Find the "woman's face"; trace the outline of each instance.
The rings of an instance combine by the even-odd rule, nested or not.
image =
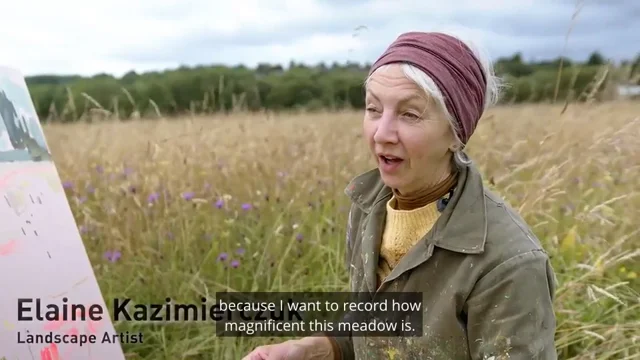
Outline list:
[[[455,139],[443,111],[437,106],[435,101],[431,101],[423,90],[405,76],[400,64],[393,64],[384,72],[375,71],[367,86],[365,104],[366,108],[363,126],[364,134],[371,151],[377,162],[383,180],[387,186],[397,189],[401,194],[409,194],[427,187],[435,185],[451,172],[451,154],[450,149],[455,143]]]

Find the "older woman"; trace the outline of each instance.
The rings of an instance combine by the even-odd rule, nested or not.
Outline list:
[[[360,360],[381,359],[557,359],[554,340],[556,322],[553,307],[555,279],[548,257],[537,238],[524,221],[505,201],[485,187],[480,173],[463,151],[485,109],[497,99],[498,82],[487,59],[456,38],[445,34],[411,32],[402,35],[386,50],[372,67],[366,82],[366,111],[363,124],[364,134],[378,167],[355,178],[345,190],[352,202],[347,229],[347,263],[353,292],[422,292],[424,314],[423,335],[417,338],[309,337],[254,349],[245,359],[356,359]]]

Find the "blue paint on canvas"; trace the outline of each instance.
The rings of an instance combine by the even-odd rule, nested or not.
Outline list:
[[[0,75],[0,162],[27,161],[49,161],[51,157],[40,123],[24,79],[14,79]]]

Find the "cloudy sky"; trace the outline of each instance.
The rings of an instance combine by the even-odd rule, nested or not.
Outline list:
[[[401,33],[407,31],[453,30],[481,43],[493,58],[510,55],[519,50],[528,59],[554,58],[561,54],[576,6],[576,0],[255,0],[113,0],[103,1],[71,0],[22,0],[18,1],[4,1],[0,8],[0,64],[18,68],[26,75],[43,74],[74,74],[89,75],[105,72],[119,76],[132,69],[139,72],[188,65],[217,63],[255,65],[260,62],[287,64],[291,60],[308,63],[344,61],[372,62],[387,45]],[[566,55],[583,61],[593,50],[598,50],[608,57],[616,60],[632,58],[640,52],[640,0],[585,0],[571,33]]]

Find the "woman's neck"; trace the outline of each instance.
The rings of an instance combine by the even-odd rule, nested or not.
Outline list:
[[[426,188],[411,194],[400,194],[397,189],[393,189],[393,193],[396,200],[396,210],[411,210],[425,206],[439,199],[448,193],[455,185],[457,181],[458,173],[454,170],[444,179],[434,186]]]

